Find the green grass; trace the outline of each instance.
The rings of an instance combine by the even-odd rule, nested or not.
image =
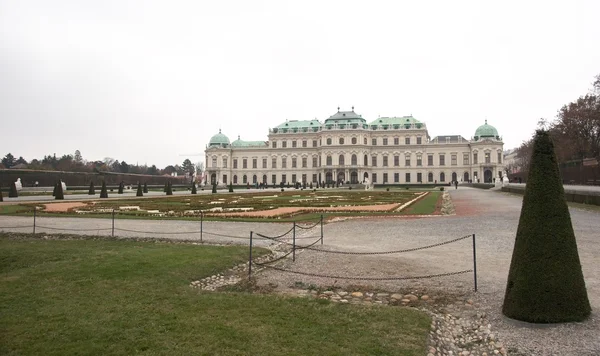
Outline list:
[[[205,293],[189,288],[189,282],[215,273],[245,260],[248,252],[246,247],[227,247],[107,240],[41,240],[22,235],[18,239],[0,235],[0,355],[42,355],[99,354],[122,355],[140,354],[151,355],[279,355],[295,354],[312,355],[424,355],[430,319],[422,313],[414,310],[388,307],[366,307],[245,293]]]
[[[406,215],[428,215],[432,214],[436,211],[440,201],[442,193],[438,191],[432,191],[424,197],[413,204],[403,211],[402,210],[401,214]]]

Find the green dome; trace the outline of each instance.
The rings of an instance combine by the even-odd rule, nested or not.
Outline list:
[[[219,130],[219,133],[210,138],[209,145],[210,146],[226,146],[230,144],[230,142],[229,138],[225,135],[221,133],[221,130]]]
[[[476,129],[475,136],[476,139],[486,137],[491,137],[495,138],[499,136],[498,132],[496,128],[492,126],[487,124],[487,120],[485,120],[485,124],[480,126]]]

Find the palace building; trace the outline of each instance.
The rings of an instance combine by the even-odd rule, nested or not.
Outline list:
[[[318,120],[289,120],[269,130],[268,141],[245,141],[239,137],[231,143],[227,136],[220,132],[212,137],[205,151],[206,179],[212,184],[256,185],[262,183],[270,186],[282,183],[326,182],[390,184],[447,183],[453,181],[491,182],[502,175],[503,165],[503,142],[496,129],[487,123],[478,127],[470,140],[459,135],[429,136],[426,124],[411,116],[395,117],[381,117],[369,122],[356,113],[353,106],[352,111],[339,111],[322,122]]]

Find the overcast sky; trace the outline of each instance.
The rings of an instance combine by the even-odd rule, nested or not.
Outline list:
[[[340,109],[354,110],[370,122],[380,116],[412,115],[428,125],[429,135],[458,134],[470,138],[486,118],[504,138],[505,148],[514,148],[531,135],[540,116],[552,120],[561,106],[588,92],[595,75],[600,74],[600,1],[304,1],[128,1],[0,0],[0,156],[11,153],[29,160],[53,153],[60,155],[80,150],[85,160],[100,160],[107,156],[134,164],[156,164],[159,168],[188,159],[201,162],[207,141],[220,129],[231,139],[267,140],[268,129],[288,120],[325,119]]]

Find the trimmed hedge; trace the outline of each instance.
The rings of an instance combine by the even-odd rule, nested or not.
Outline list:
[[[101,189],[100,198],[108,198],[107,187],[106,188],[106,183],[103,179]]]
[[[595,192],[580,192],[571,190],[570,192],[568,187],[565,193],[565,198],[567,202],[572,202],[591,205],[595,205],[600,206],[600,194],[595,194]],[[516,186],[506,186],[501,189],[504,192],[524,195],[525,191],[525,187]]]
[[[8,197],[14,198],[18,197],[18,191],[17,191],[15,182],[12,182],[10,188]]]
[[[55,200],[64,200],[64,193],[61,180],[60,179],[57,183],[56,188]]]
[[[549,323],[581,321],[587,318],[591,312],[574,234],[561,180],[553,144],[547,131],[539,130],[535,134],[527,182],[508,278],[502,311],[507,317],[533,323]]]

